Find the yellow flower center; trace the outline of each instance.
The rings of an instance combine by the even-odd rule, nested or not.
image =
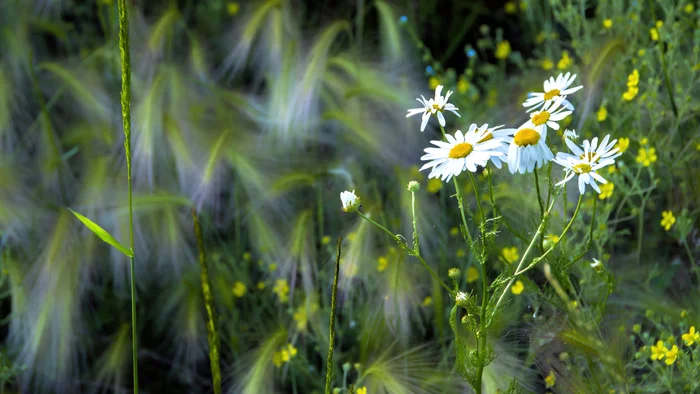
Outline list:
[[[558,89],[552,89],[544,94],[544,100],[550,100],[554,97],[559,95],[560,94],[560,90]]]
[[[519,146],[535,145],[539,142],[540,134],[533,129],[525,128],[516,133],[514,137],[514,143]]]
[[[549,112],[545,111],[542,111],[538,113],[533,115],[531,121],[532,119],[533,124],[537,126],[544,124],[549,120],[550,116]]]
[[[579,174],[587,173],[591,172],[592,168],[589,164],[585,163],[581,163],[576,165],[573,167],[574,172],[578,173]]]
[[[435,103],[432,105],[433,109],[438,110],[440,110],[441,109],[439,104]]]
[[[448,156],[453,159],[463,158],[467,156],[472,152],[473,148],[472,144],[466,143],[459,143],[453,147],[450,151]]]
[[[491,132],[490,132],[483,137],[483,138],[478,141],[478,143],[482,143],[490,140],[493,139],[493,136]]]

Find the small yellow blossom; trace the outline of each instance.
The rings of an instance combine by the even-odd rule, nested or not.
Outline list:
[[[651,357],[650,355],[651,360],[662,360],[666,354],[668,350],[662,340],[659,340],[656,345],[651,346]]]
[[[551,369],[548,375],[545,379],[546,387],[547,389],[551,388],[555,385],[556,381],[556,378],[552,370],[551,372]]]
[[[645,167],[649,167],[653,163],[657,161],[657,157],[655,152],[655,148],[641,148],[638,153],[636,158],[636,162],[641,164]]]
[[[272,272],[276,271],[277,267],[278,266],[274,263],[270,263],[272,264],[269,264],[268,269],[271,273]]]
[[[640,141],[640,145],[647,145],[648,143],[648,139],[647,137],[643,137]]]
[[[519,3],[519,6],[521,11],[525,11],[527,8],[527,2],[525,0],[521,0]]]
[[[657,20],[655,25],[657,29],[661,29],[659,28],[663,27],[664,23],[662,20]]]
[[[261,281],[257,283],[257,289],[262,290],[264,290],[266,286],[266,284],[262,281]]]
[[[632,328],[632,331],[635,333],[639,334],[641,331],[641,325],[639,324],[634,324]]]
[[[553,243],[558,243],[559,241],[559,236],[555,234],[548,234],[547,237],[548,240]]]
[[[252,256],[250,252],[244,252],[243,256],[243,260],[247,261],[251,260]]]
[[[505,4],[504,9],[506,14],[515,14],[517,11],[517,6],[515,2],[513,1],[509,1]]]
[[[697,342],[700,343],[700,332],[696,332],[695,326],[691,326],[688,332],[682,335],[682,339],[685,343],[686,346],[690,346]]]
[[[572,60],[569,56],[568,51],[564,51],[563,50],[561,59],[558,61],[557,68],[561,70],[565,70],[566,69],[571,65],[573,61]]]
[[[694,10],[694,5],[691,3],[690,3],[685,6],[684,11],[689,14],[693,12]]]
[[[511,52],[511,47],[509,41],[505,40],[498,43],[496,49],[495,53],[495,57],[502,60],[507,58]]]
[[[243,283],[239,281],[235,282],[232,288],[232,291],[235,296],[239,298],[243,297],[246,294],[247,288],[244,283]]]
[[[602,122],[606,120],[608,112],[607,111],[606,107],[602,106],[601,106],[597,113],[597,118],[598,122]]]
[[[655,28],[651,28],[649,31],[651,40],[654,41],[658,41],[659,39],[659,34],[657,29]]]
[[[548,70],[552,69],[554,65],[552,60],[548,58],[546,58],[541,61],[541,66],[543,70]]]
[[[460,231],[458,227],[452,227],[450,230],[450,236],[455,237],[459,235],[460,233]]]
[[[472,267],[467,268],[467,283],[472,283],[476,281],[479,277],[479,273],[476,268]]]
[[[519,257],[520,257],[518,253],[517,247],[513,246],[514,247],[506,247],[502,249],[502,252],[503,256],[508,263],[511,264],[517,261],[518,261]]]
[[[292,358],[296,356],[298,352],[297,348],[295,348],[291,343],[287,345],[287,350]]]
[[[306,312],[306,308],[302,306],[294,313],[293,318],[294,319],[296,323],[297,329],[301,331],[305,331],[307,326],[308,320]]]
[[[322,237],[321,241],[322,245],[326,245],[330,243],[331,237],[327,235],[326,235]]]
[[[525,287],[522,281],[518,280],[512,285],[511,290],[511,292],[515,295],[519,295],[524,291]]]
[[[604,200],[609,198],[612,196],[614,189],[614,184],[611,182],[608,183],[600,185],[601,192],[598,196],[599,200]]]
[[[291,357],[288,351],[289,350],[284,349],[280,351],[282,361],[285,362],[285,363],[290,361]]]
[[[355,390],[355,394],[367,394],[367,390],[366,386],[361,386],[363,387],[360,387]]]
[[[603,21],[603,26],[608,29],[610,29],[611,28],[613,24],[612,20],[608,18]]]
[[[458,249],[456,252],[456,257],[461,258],[465,256],[466,255],[466,251],[463,249]]]
[[[646,52],[645,49],[640,49],[638,52],[638,56],[642,57],[643,56],[644,56]]]
[[[667,231],[669,231],[671,227],[672,227],[676,220],[676,219],[671,211],[666,210],[662,212],[662,216],[661,225]]]
[[[457,85],[457,91],[461,94],[463,94],[467,92],[469,88],[469,82],[463,77],[461,77],[458,82]]]
[[[627,91],[623,93],[622,98],[623,100],[627,101],[631,101],[635,98],[638,93],[639,89],[638,87],[628,87]]]
[[[616,169],[615,165],[611,165],[607,167],[609,169],[607,170],[609,174],[612,174],[616,172],[617,171],[617,167]]]
[[[431,296],[426,296],[423,301],[422,304],[423,307],[427,307],[433,304],[433,300]]]
[[[578,306],[578,302],[575,300],[573,300],[569,302],[569,305],[568,303],[570,309],[576,309]]]
[[[352,242],[353,241],[357,238],[357,233],[355,232],[350,232],[346,237],[347,240]]]
[[[621,138],[619,138],[617,144],[616,143],[616,148],[618,148],[619,152],[623,152],[626,151],[629,146],[630,141],[629,138],[623,137]]]
[[[289,290],[290,290],[289,286],[286,279],[278,279],[275,283],[273,290],[277,295],[280,302],[284,302],[288,301]]]
[[[685,310],[685,309],[681,311],[680,316],[682,318],[684,318],[688,316],[688,310]]]
[[[227,11],[230,16],[234,16],[235,15],[239,12],[240,8],[240,5],[236,2],[231,2],[227,3]]]
[[[438,193],[442,188],[443,185],[439,178],[432,178],[428,181],[426,189],[429,193],[434,194]]]
[[[665,361],[666,365],[670,366],[671,365],[677,360],[679,350],[677,346],[673,345],[671,349],[665,354],[666,359]]]
[[[382,256],[378,258],[377,263],[377,271],[382,272],[387,268],[389,262],[387,258],[383,256]]]
[[[277,351],[273,353],[273,356],[272,361],[275,366],[279,368],[283,363],[282,355],[281,352]]]
[[[440,86],[440,80],[436,77],[433,77],[429,78],[429,86],[431,90],[437,89],[436,88],[439,84]]]

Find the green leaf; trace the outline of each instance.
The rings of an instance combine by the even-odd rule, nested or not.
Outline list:
[[[124,254],[129,257],[134,257],[133,251],[123,245],[118,241],[110,234],[105,230],[88,218],[68,208],[70,212],[74,214],[82,223],[100,238],[105,242],[111,245],[120,251]]]

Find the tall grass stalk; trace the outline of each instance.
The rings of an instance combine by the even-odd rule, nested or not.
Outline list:
[[[341,240],[339,237],[337,244],[337,251],[336,262],[333,285],[332,288],[330,321],[329,326],[329,348],[327,358],[327,366],[325,380],[325,394],[331,394],[331,387],[333,355],[335,340],[335,318],[336,312],[337,294],[341,248]]]
[[[214,394],[221,394],[221,376],[219,360],[219,338],[217,328],[217,321],[216,312],[213,299],[211,282],[208,273],[206,254],[199,220],[197,214],[196,210],[193,206],[191,210],[194,226],[195,235],[199,253],[199,261],[201,269],[201,284],[208,318],[207,323],[210,365],[212,375]]]
[[[132,338],[133,376],[133,388],[134,394],[138,394],[138,356],[135,288],[134,249],[133,214],[131,158],[131,115],[130,111],[131,93],[130,87],[131,75],[129,44],[129,26],[126,0],[118,0],[119,38],[119,44],[122,74],[121,97],[121,104],[123,123],[123,128],[125,137],[124,144],[127,169],[128,191],[129,219],[129,233],[130,247],[132,254],[130,258],[131,310]]]

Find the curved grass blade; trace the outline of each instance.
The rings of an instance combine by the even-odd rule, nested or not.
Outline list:
[[[105,242],[110,245],[114,247],[120,251],[124,254],[129,257],[133,257],[134,255],[132,250],[123,245],[118,241],[110,234],[105,230],[93,221],[77,212],[73,211],[72,209],[68,208],[70,212],[74,215],[89,229],[96,235]]]

